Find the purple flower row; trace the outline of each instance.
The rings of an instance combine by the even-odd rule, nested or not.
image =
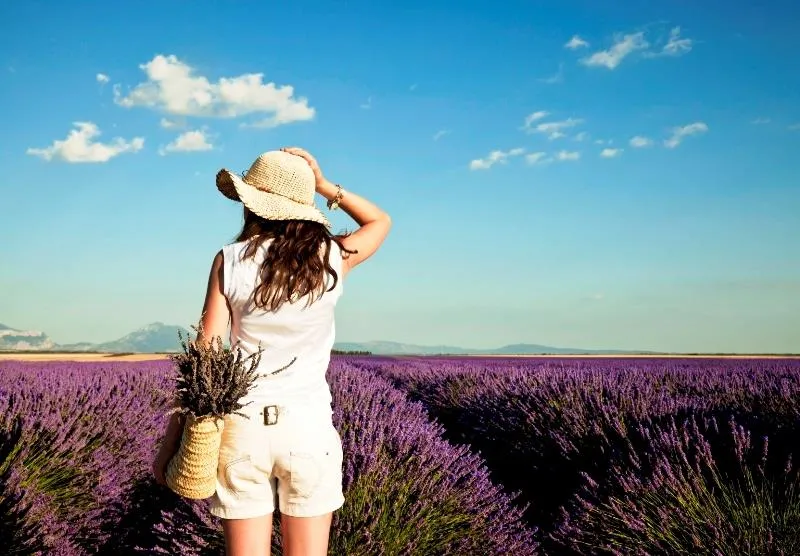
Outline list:
[[[42,554],[92,554],[135,549],[143,553],[186,554],[219,554],[222,546],[219,522],[208,513],[206,503],[183,500],[153,482],[148,472],[157,440],[162,431],[169,387],[169,362],[95,364],[83,363],[36,364],[4,362],[0,364],[0,489],[0,519],[11,525],[0,531],[0,541],[11,553]],[[521,555],[536,553],[535,530],[521,523],[522,509],[512,503],[512,496],[491,482],[483,460],[464,447],[453,446],[442,438],[442,428],[429,420],[421,404],[412,402],[384,378],[364,373],[359,367],[336,361],[329,373],[337,411],[335,418],[344,443],[346,504],[335,516],[331,545],[332,554],[492,554],[510,550]]]
[[[354,358],[350,362],[367,372],[384,376],[425,404],[431,415],[446,425],[446,438],[469,445],[486,459],[494,480],[521,494],[520,501],[527,504],[526,521],[542,530],[544,549],[549,553],[611,554],[612,538],[633,538],[629,531],[620,528],[615,534],[603,519],[592,525],[596,513],[586,513],[583,500],[612,504],[632,488],[620,477],[629,477],[655,490],[660,468],[665,478],[688,472],[685,460],[658,460],[672,444],[657,440],[676,435],[709,445],[703,468],[714,468],[729,488],[753,479],[748,493],[776,492],[758,511],[800,511],[795,502],[778,493],[793,489],[798,477],[789,463],[800,427],[800,362],[781,360],[623,359],[588,359],[536,360],[449,358],[390,359]],[[760,469],[740,440],[745,435],[769,440],[769,454]],[[681,508],[660,500],[666,510],[680,514]],[[642,500],[639,496],[628,509],[632,516]],[[632,546],[646,546],[640,541],[620,553],[637,553]],[[704,480],[711,486],[715,476],[705,471]],[[583,544],[577,543],[578,530],[584,530]],[[783,539],[780,547],[796,541]],[[734,436],[729,429],[744,431]]]

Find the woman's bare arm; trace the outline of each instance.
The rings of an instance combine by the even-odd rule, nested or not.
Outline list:
[[[391,219],[388,214],[371,202],[360,196],[347,190],[342,189],[342,195],[338,202],[339,206],[359,224],[359,229],[342,239],[341,243],[347,249],[356,253],[344,255],[343,263],[343,272],[347,272],[374,254],[386,238],[391,227]],[[336,198],[339,188],[324,177],[315,158],[302,148],[290,147],[280,150],[302,157],[308,162],[314,173],[316,181],[316,191],[329,201]]]
[[[340,241],[346,249],[357,252],[348,255],[342,260],[346,271],[348,271],[374,254],[383,242],[391,229],[391,220],[390,216],[374,204],[360,196],[348,190],[343,190],[339,204],[340,208],[355,220],[360,228]],[[339,187],[326,180],[321,184],[317,186],[317,192],[328,200],[333,200],[336,196]]]
[[[216,254],[211,266],[201,320],[201,332],[197,338],[197,342],[201,344],[213,343],[215,345],[219,336],[224,342],[224,336],[227,331],[230,318],[230,309],[226,298],[223,292],[223,255],[221,251]]]

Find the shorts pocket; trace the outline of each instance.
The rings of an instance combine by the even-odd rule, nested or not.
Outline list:
[[[301,449],[290,450],[289,485],[293,495],[303,498],[307,498],[311,496],[317,491],[334,468],[341,465],[342,458],[341,441],[337,432],[334,428],[333,431],[326,430],[322,439],[315,447],[305,447]]]
[[[324,474],[324,467],[321,459],[328,454],[320,454],[309,452],[304,452],[292,451],[290,454],[290,478],[289,482],[293,494],[302,498],[306,498],[312,495],[319,486],[322,481]]]
[[[245,455],[231,460],[225,463],[223,469],[224,486],[233,493],[244,493],[260,482],[258,476],[257,471],[249,455]]]

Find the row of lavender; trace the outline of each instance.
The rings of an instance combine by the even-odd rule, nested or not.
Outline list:
[[[151,480],[149,468],[162,427],[169,385],[169,362],[135,363],[32,363],[0,362],[0,546],[3,554],[222,554],[222,539],[218,521],[209,515],[205,503],[184,501]],[[335,419],[344,443],[346,504],[335,516],[330,553],[353,555],[538,554],[535,529],[523,523],[523,506],[515,505],[512,496],[490,481],[484,462],[465,447],[455,447],[443,439],[444,430],[429,419],[421,404],[411,401],[388,381],[345,360],[336,360],[329,373],[337,409]],[[281,554],[277,545],[272,554]]]
[[[467,445],[486,459],[494,481],[521,493],[517,503],[527,506],[525,522],[537,528],[541,552],[556,554],[800,554],[800,468],[792,456],[800,456],[800,361],[782,360],[625,359],[564,360],[430,359],[379,360],[362,358],[350,361],[366,373],[385,377],[424,405],[431,415],[445,426],[448,441]]]

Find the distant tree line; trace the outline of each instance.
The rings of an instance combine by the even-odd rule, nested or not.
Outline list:
[[[334,355],[372,355],[372,352],[368,351],[346,350],[332,349],[331,352]]]

